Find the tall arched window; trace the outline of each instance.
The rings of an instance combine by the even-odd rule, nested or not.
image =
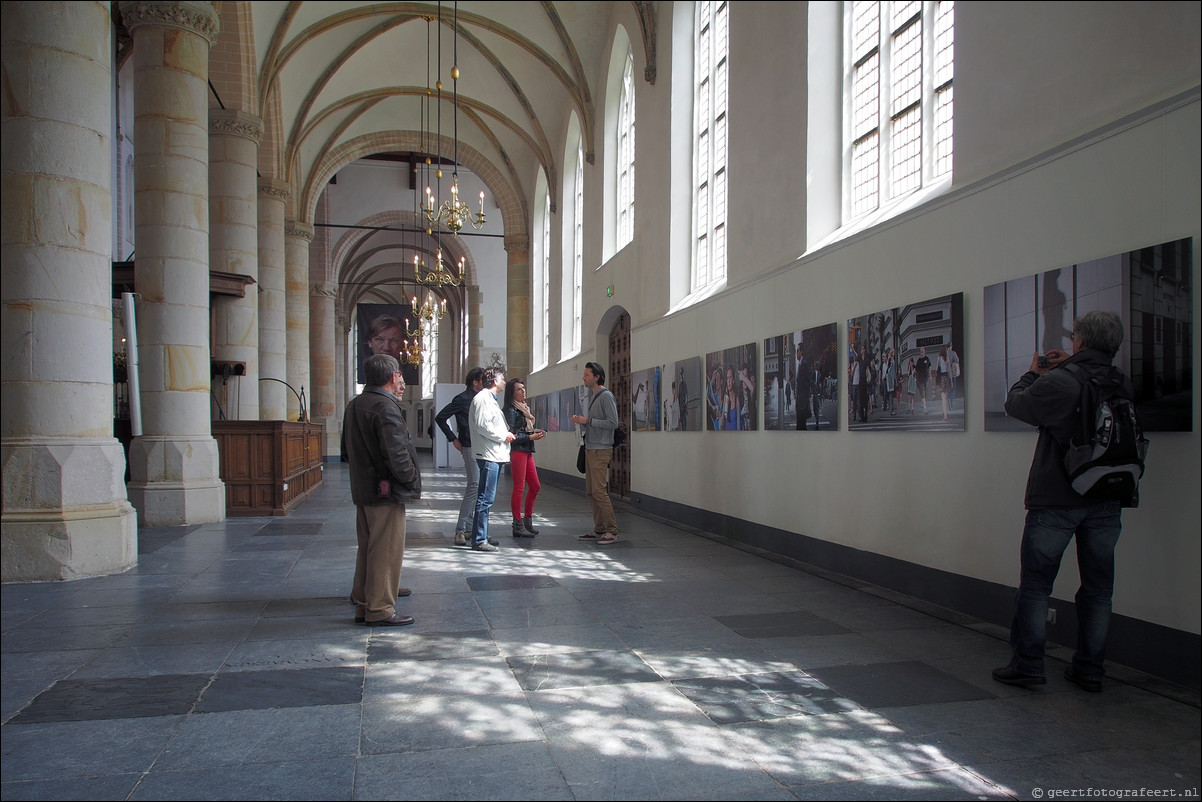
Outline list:
[[[695,195],[694,228],[694,254],[691,291],[702,290],[726,279],[727,130],[728,28],[728,2],[703,0],[695,4],[695,48],[694,73],[695,95],[694,183]]]
[[[635,142],[635,99],[634,66],[632,53],[627,49],[623,71],[617,126],[617,143],[618,157],[617,172],[617,249],[632,241],[634,229]]]
[[[532,264],[532,365],[536,370],[545,367],[549,364],[550,341],[549,337],[550,295],[550,194],[547,190],[544,175],[540,170],[536,192],[541,188],[543,200],[537,207],[533,229],[535,233]]]
[[[581,349],[582,315],[583,257],[583,186],[584,174],[583,169],[584,159],[582,141],[578,138],[573,186],[573,208],[572,281],[572,328],[571,339],[573,352],[577,352]]]
[[[856,0],[846,4],[850,90],[846,103],[850,141],[847,148],[850,160],[846,168],[851,218],[859,217],[950,173],[952,168],[954,1],[915,0]]]

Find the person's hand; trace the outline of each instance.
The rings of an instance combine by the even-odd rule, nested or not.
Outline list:
[[[462,452],[462,446],[459,440],[457,439],[452,441],[452,445],[460,452]]]
[[[1070,357],[1072,354],[1060,349],[1051,349],[1044,354],[1048,359],[1050,365],[1054,367]]]
[[[510,443],[514,441],[517,437],[512,433],[508,433],[506,436],[505,442]]]

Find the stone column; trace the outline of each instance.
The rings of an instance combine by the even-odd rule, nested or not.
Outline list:
[[[336,326],[334,336],[335,370],[336,368],[334,412],[340,422],[339,428],[341,431],[341,419],[346,406],[353,392],[348,380],[349,366],[349,333],[350,325],[348,316],[336,302],[335,307]]]
[[[335,356],[336,328],[335,304],[337,295],[337,285],[327,284],[317,284],[310,288],[309,300],[311,391],[310,418],[314,423],[325,423],[325,436],[324,455],[339,456],[340,440],[336,402],[337,373]]]
[[[287,319],[287,381],[297,392],[304,395],[306,405],[311,407],[310,400],[312,393],[309,360],[309,247],[314,235],[313,225],[289,220],[285,227],[285,276]],[[288,420],[299,419],[301,412],[297,397],[290,393],[288,400]]]
[[[531,268],[529,240],[525,237],[507,237],[504,245],[507,257],[507,315],[506,322],[507,376],[524,377],[529,375],[532,358],[531,353]]]
[[[137,562],[137,519],[124,491],[125,454],[113,434],[113,377],[111,275],[112,244],[111,171],[112,160],[111,27],[108,2],[3,3],[3,68],[6,94],[2,125],[3,225],[0,246],[3,261],[0,396],[0,453],[3,507],[0,523],[3,582],[58,580],[124,571]]]
[[[244,275],[258,281],[257,183],[257,153],[263,130],[261,119],[236,110],[209,109],[209,190],[211,224],[209,248],[211,270]],[[232,420],[259,420],[259,350],[258,285],[246,284],[244,297],[220,296],[213,299],[214,361],[245,363],[246,371],[243,376],[224,377],[219,375],[213,378],[213,396],[220,400],[225,417]]]
[[[287,365],[285,278],[285,237],[284,233],[285,205],[290,193],[288,184],[274,179],[263,178],[258,183],[258,261],[259,275],[258,310],[259,314],[260,420],[285,420],[291,393],[281,382],[287,379]]]
[[[225,518],[225,488],[219,477],[218,449],[210,428],[209,264],[208,241],[208,56],[219,26],[212,2],[140,2],[122,2],[121,16],[133,39],[135,138],[135,287],[140,297],[137,305],[143,432],[131,445],[129,495],[144,526],[177,525],[218,521]]]

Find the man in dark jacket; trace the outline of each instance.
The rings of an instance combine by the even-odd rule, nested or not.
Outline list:
[[[416,453],[402,416],[398,400],[405,387],[399,364],[391,354],[376,354],[364,362],[365,390],[349,402],[344,414],[341,447],[342,457],[349,465],[352,502],[356,507],[356,524],[358,548],[351,598],[355,606],[355,621],[370,626],[399,626],[413,624],[414,618],[397,612],[395,605],[398,596],[409,596],[409,590],[399,586],[406,538],[406,503],[421,499],[421,480]]]
[[[1021,576],[1010,637],[1012,657],[1008,666],[992,671],[996,681],[1025,688],[1045,684],[1044,652],[1049,600],[1064,551],[1075,535],[1081,585],[1075,597],[1078,626],[1078,647],[1064,677],[1089,692],[1100,692],[1114,581],[1114,550],[1121,531],[1121,501],[1101,501],[1081,496],[1072,487],[1064,465],[1065,449],[1078,425],[1082,383],[1063,366],[1074,363],[1087,375],[1108,372],[1124,336],[1120,317],[1108,312],[1093,311],[1081,315],[1074,324],[1071,355],[1055,348],[1046,354],[1046,362],[1036,353],[1029,370],[1010,388],[1004,410],[1012,417],[1040,428],[1025,495],[1027,514],[1021,545]]]
[[[482,388],[484,369],[475,366],[467,374],[465,381],[465,391],[457,395],[437,413],[435,421],[451,445],[462,454],[466,484],[454,535],[454,544],[461,546],[470,545],[469,538],[473,528],[474,516],[478,493],[479,470],[472,453],[468,413],[472,401]],[[455,418],[455,431],[449,427],[448,419]]]

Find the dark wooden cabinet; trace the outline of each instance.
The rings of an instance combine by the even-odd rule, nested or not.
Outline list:
[[[218,444],[220,460],[220,477],[226,485],[226,516],[284,515],[323,482],[324,424],[282,421],[212,421],[212,433]]]

